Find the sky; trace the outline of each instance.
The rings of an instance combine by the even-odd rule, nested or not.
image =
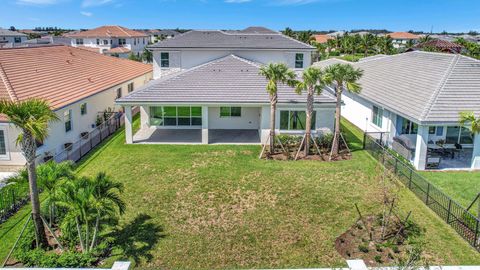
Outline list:
[[[251,26],[263,26],[276,30],[281,30],[287,27],[297,30],[341,30],[364,29],[387,29],[393,31],[406,31],[411,30],[440,32],[445,30],[451,32],[467,32],[471,30],[480,31],[480,0],[320,0],[0,0],[0,27],[7,28],[11,26],[21,29],[42,26],[54,26],[73,29],[92,28],[104,25],[119,25],[131,28],[158,28],[163,29],[172,28],[195,29],[241,29]]]

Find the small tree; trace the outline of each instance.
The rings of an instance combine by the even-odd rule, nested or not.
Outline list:
[[[142,59],[147,63],[152,63],[153,59],[153,55],[151,51],[150,51],[146,48],[144,48],[144,50],[142,54]]]
[[[50,108],[46,101],[38,99],[30,99],[18,102],[5,100],[0,100],[0,113],[5,115],[10,123],[11,123],[21,131],[16,141],[20,146],[22,152],[26,160],[30,192],[30,196],[32,207],[32,218],[35,226],[36,238],[37,245],[44,246],[48,245],[46,235],[40,214],[40,205],[37,182],[36,165],[36,152],[37,148],[36,141],[44,141],[48,135],[48,124],[53,121],[57,121],[58,117]]]

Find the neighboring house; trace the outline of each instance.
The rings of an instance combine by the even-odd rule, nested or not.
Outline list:
[[[7,30],[7,29],[0,28],[0,48],[3,47],[12,47],[18,44],[20,44],[26,41],[27,41],[27,35],[19,32]]]
[[[440,40],[436,39],[438,40],[433,40],[422,43],[416,45],[411,49],[416,50],[433,50],[441,52],[458,54],[461,53],[464,48],[460,45],[456,43],[444,40]]]
[[[42,45],[46,44],[57,45],[65,45],[70,46],[71,44],[71,38],[61,36],[57,36],[47,35],[49,36],[44,36],[40,38],[30,39],[23,43],[28,44],[35,44]]]
[[[162,40],[167,39],[169,39],[181,34],[180,32],[173,30],[169,30],[167,29],[163,30],[159,30],[153,29],[155,30],[147,30],[143,32],[148,35],[150,43],[155,43]]]
[[[81,132],[88,132],[95,128],[97,116],[101,116],[104,110],[111,108],[117,111],[122,109],[114,104],[115,99],[142,86],[152,78],[152,66],[133,61],[111,57],[71,47],[58,45],[47,45],[38,47],[22,48],[0,49],[0,98],[16,101],[20,101],[30,98],[39,98],[47,100],[61,121],[50,123],[48,137],[38,148],[39,158],[47,151],[53,155],[64,150],[64,143],[79,141]],[[25,164],[25,160],[15,141],[19,134],[19,130],[7,122],[5,116],[0,116],[0,166],[20,166]]]
[[[143,33],[119,26],[102,26],[97,28],[66,35],[67,37],[71,38],[71,46],[76,47],[89,47],[98,49],[99,52],[107,55],[118,56],[122,58],[127,58],[131,52],[139,57],[140,55],[148,44],[149,36]]]
[[[317,35],[313,35],[313,37],[317,43],[323,44],[327,43],[328,40],[333,39],[335,38],[328,35],[319,34]]]
[[[420,37],[420,36],[411,33],[405,32],[392,32],[394,33],[390,33],[386,34],[386,35],[391,37],[393,41],[393,46],[396,48],[401,48],[405,47],[408,41],[411,40],[412,40],[414,44],[417,43]]]
[[[364,74],[359,82],[363,88],[360,94],[344,93],[343,98],[344,105],[342,111],[343,116],[361,129],[370,132],[385,132],[383,138],[389,146],[399,147],[400,152],[405,151],[404,156],[410,159],[415,167],[420,170],[425,170],[428,156],[432,156],[436,150],[449,151],[454,157],[447,155],[443,156],[441,168],[448,169],[468,168],[480,169],[480,135],[472,137],[471,132],[465,127],[459,127],[459,113],[463,111],[472,111],[478,116],[480,112],[480,61],[461,55],[415,51],[396,55],[386,56],[351,63],[354,67],[364,69]],[[314,63],[314,66],[323,67],[336,63],[347,63],[338,59],[331,59]],[[439,147],[440,141],[444,141],[444,145]]]
[[[154,56],[154,75],[156,79],[136,92],[117,100],[117,104],[124,106],[126,113],[126,143],[256,143],[265,142],[269,132],[270,112],[269,96],[266,90],[267,81],[259,72],[260,66],[274,62],[284,63],[299,73],[311,64],[311,54],[315,49],[311,46],[300,42],[266,28],[254,27],[239,31],[192,31],[150,46]],[[298,95],[293,88],[279,84],[276,129],[277,133],[303,134],[305,126],[306,94]],[[335,101],[331,94],[324,93],[315,97],[315,113],[313,128],[315,136],[333,130]],[[131,110],[132,106],[139,106],[141,114],[141,130],[136,134],[132,134],[131,119]]]
[[[344,36],[346,32],[344,31],[335,31],[337,32],[328,33],[327,35],[333,38],[342,37]]]

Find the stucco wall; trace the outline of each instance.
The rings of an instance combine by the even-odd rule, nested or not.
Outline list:
[[[208,118],[209,116],[208,124],[210,129],[258,129],[260,126],[260,108],[256,107],[241,107],[241,117],[220,117],[220,107],[209,107]]]
[[[64,147],[64,143],[74,142],[80,139],[80,133],[91,131],[94,127],[97,115],[109,107],[113,107],[117,112],[120,108],[114,104],[118,88],[122,88],[122,96],[126,95],[128,90],[128,83],[134,82],[134,89],[138,89],[152,78],[152,72],[136,78],[76,102],[55,111],[60,120],[49,125],[49,135],[42,146],[37,149],[37,154],[42,155],[46,150],[52,154],[62,151]],[[0,128],[4,128],[7,130],[6,134],[8,142],[7,147],[9,154],[8,158],[0,158],[0,165],[25,165],[25,160],[19,148],[15,144],[14,140],[18,137],[19,131],[10,124],[1,124]],[[65,133],[64,111],[71,110],[72,122],[72,130]],[[87,102],[87,114],[81,116],[80,109],[80,105]]]
[[[79,46],[83,46],[99,48],[102,50],[107,50],[111,48],[119,47],[118,38],[98,37],[100,38],[83,38],[83,43],[85,44]],[[128,48],[133,52],[136,53],[141,53],[148,44],[148,37],[144,37],[142,38],[126,38],[126,44],[121,46]],[[76,45],[76,38],[72,38],[71,45],[75,47],[80,45]],[[108,45],[104,45],[103,40],[108,40]],[[97,39],[101,40],[100,41],[100,45],[97,44]]]

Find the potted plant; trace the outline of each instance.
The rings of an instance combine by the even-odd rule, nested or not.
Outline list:
[[[48,162],[49,160],[53,159],[53,154],[52,156],[51,152],[47,151],[45,153],[44,151],[44,156],[43,158],[44,162]]]

